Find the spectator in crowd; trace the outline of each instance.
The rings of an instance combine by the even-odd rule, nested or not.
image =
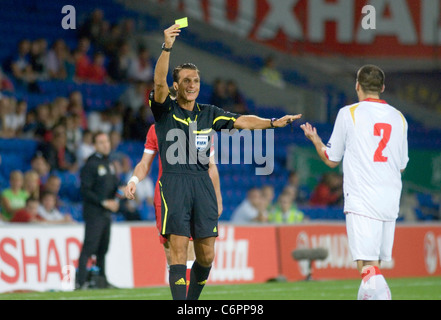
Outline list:
[[[213,83],[213,91],[210,98],[210,104],[217,106],[221,108],[225,108],[229,103],[226,81],[220,78],[216,78]]]
[[[46,182],[50,174],[51,168],[49,164],[41,152],[36,152],[36,153],[31,160],[31,170],[36,172],[39,176],[40,190]]]
[[[111,128],[112,126],[110,120],[110,111],[108,110],[96,110],[89,112],[87,120],[88,124],[88,129],[94,133],[100,131],[107,133],[111,132]]]
[[[15,90],[14,85],[7,75],[4,73],[2,68],[0,66],[0,91],[3,92],[14,92]]]
[[[277,204],[274,207],[269,213],[268,220],[269,222],[290,224],[299,223],[303,221],[305,217],[303,212],[297,208],[293,200],[291,195],[287,193],[282,193],[278,198]]]
[[[126,18],[122,20],[120,24],[121,28],[121,33],[123,36],[124,40],[128,42],[129,46],[132,48],[138,48],[141,46],[145,46],[145,44],[144,44],[138,40],[138,37],[136,33],[136,27],[134,19],[128,18]]]
[[[67,80],[69,74],[70,64],[74,64],[71,56],[70,51],[63,39],[57,39],[53,44],[47,55],[47,70],[49,79],[60,80]]]
[[[77,164],[75,153],[71,152],[67,147],[67,143],[66,130],[64,126],[60,124],[56,126],[53,130],[53,136],[50,142],[43,143],[38,146],[38,150],[42,152],[43,155],[46,159],[53,170],[74,172],[78,169]]]
[[[81,39],[86,37],[90,40],[92,44],[97,44],[101,37],[105,34],[106,26],[106,22],[104,18],[104,12],[100,9],[96,7],[91,13],[84,23],[80,26],[79,30],[78,35]]]
[[[130,133],[129,138],[135,140],[144,140],[140,137],[145,137],[150,127],[154,122],[153,114],[150,107],[143,105],[138,111],[135,115],[133,121],[130,125]]]
[[[126,155],[123,151],[122,153],[119,148],[120,148],[122,140],[121,134],[117,131],[112,131],[109,133],[109,137],[111,146],[111,150],[109,156],[109,160],[113,161],[117,160],[121,164],[122,160]]]
[[[145,47],[140,47],[136,56],[131,60],[128,71],[128,75],[129,81],[136,82],[136,81],[149,82],[153,80],[153,62],[150,53],[149,49]]]
[[[24,179],[23,174],[20,170],[14,170],[10,173],[9,182],[9,188],[4,189],[1,194],[1,213],[3,220],[8,221],[12,218],[15,212],[19,209],[23,208],[26,204],[26,199],[30,196],[23,188],[23,183]]]
[[[83,132],[82,136],[82,140],[77,150],[76,155],[78,163],[78,167],[81,168],[84,164],[88,157],[93,154],[95,150],[92,139],[93,135],[92,131],[91,131],[87,129]]]
[[[48,78],[47,63],[47,40],[43,38],[39,38],[31,42],[31,46],[30,51],[29,58],[32,69],[35,73],[38,80],[45,80]]]
[[[268,184],[269,185],[266,185],[262,186],[261,190],[262,190],[263,201],[267,204],[265,206],[267,210],[268,211],[272,209],[272,208],[275,195],[274,187],[273,186]]]
[[[130,46],[128,42],[124,40],[120,41],[118,47],[112,52],[116,52],[111,57],[107,68],[109,75],[114,81],[119,82],[124,82],[128,81],[128,75],[130,63],[133,58]]]
[[[104,53],[100,52],[95,52],[94,54],[92,63],[89,66],[87,71],[86,76],[83,80],[85,80],[92,83],[98,84],[102,84],[107,83],[109,79],[107,73],[105,66],[105,57]]]
[[[103,34],[98,41],[97,48],[105,53],[106,56],[110,56],[117,52],[119,48],[120,41],[122,38],[121,27],[119,23],[110,24],[109,22],[105,21],[103,28]]]
[[[66,117],[68,115],[69,107],[69,101],[66,97],[58,96],[50,103],[50,112],[51,116],[53,119],[54,123],[57,123],[62,117]]]
[[[28,111],[27,110],[25,124],[22,130],[22,133],[21,138],[28,139],[33,139],[38,140],[40,139],[36,134],[37,127],[38,125],[37,121],[36,108],[33,109]],[[1,113],[1,107],[0,109],[0,115]],[[1,130],[1,124],[0,126],[0,132]],[[0,118],[1,120],[1,115]]]
[[[129,86],[120,97],[119,101],[124,104],[125,107],[130,109],[130,113],[134,114],[139,111],[140,108],[145,105],[146,91],[152,87],[152,84],[141,81],[136,81]]]
[[[64,204],[62,200],[59,196],[59,194],[61,187],[62,181],[60,177],[55,174],[51,174],[48,178],[46,182],[42,185],[41,194],[45,192],[50,192],[56,195],[57,196],[57,200],[56,204],[58,207]]]
[[[65,124],[66,130],[67,147],[71,153],[76,154],[79,147],[82,141],[83,131],[81,127],[81,121],[80,117],[76,114],[71,114],[73,115],[68,115],[64,117],[61,123]]]
[[[267,217],[268,213],[266,207],[267,203],[264,199],[261,189],[257,188],[253,188],[248,191],[247,196],[235,210],[232,215],[231,222],[236,223],[264,222],[267,221]]]
[[[14,77],[22,83],[25,84],[33,83],[37,80],[37,75],[32,68],[30,61],[30,57],[31,41],[28,39],[24,39],[19,42],[18,47],[18,51],[16,55],[12,58],[11,65],[11,70]]]
[[[38,210],[40,203],[38,198],[30,197],[26,198],[26,203],[25,207],[20,209],[16,211],[10,221],[10,222],[23,223],[38,223],[45,222],[44,218],[43,218],[38,214]]]
[[[91,63],[89,55],[88,55],[90,47],[90,40],[86,37],[82,37],[78,42],[77,48],[75,50],[73,56],[75,67],[75,77],[80,81],[87,80],[89,69]]]
[[[29,170],[24,173],[23,188],[28,194],[28,197],[39,199],[40,195],[40,179],[39,175],[36,171],[32,170]]]
[[[341,175],[334,172],[327,172],[323,174],[321,179],[319,183],[313,191],[310,200],[310,204],[316,206],[329,206],[342,204],[341,203],[343,196],[343,181]]]
[[[226,85],[226,89],[229,102],[228,109],[225,110],[241,114],[249,114],[249,112],[246,101],[244,97],[241,92],[240,92],[236,82],[232,79],[231,79],[227,81]]]
[[[0,117],[1,123],[0,127],[2,131],[2,137],[8,138],[19,137],[21,133],[26,121],[27,103],[23,100],[18,102],[14,97],[8,97],[2,96],[0,100]]]
[[[79,116],[81,120],[81,126],[82,130],[84,130],[88,129],[88,123],[87,112],[86,114],[83,98],[81,91],[77,90],[76,91],[72,91],[69,96],[69,103],[68,112],[71,114],[75,114]]]
[[[264,82],[273,86],[279,88],[283,89],[286,85],[282,75],[280,71],[277,70],[274,56],[268,56],[265,60],[264,66],[263,67],[260,71],[260,77]]]
[[[69,223],[74,222],[70,214],[65,214],[61,213],[56,204],[57,202],[57,196],[54,192],[44,191],[41,196],[40,204],[38,208],[38,214],[46,221],[52,223]]]
[[[36,139],[40,142],[46,142],[50,140],[52,136],[52,129],[55,124],[52,117],[50,108],[49,104],[44,103],[36,106],[36,121],[34,131]]]
[[[300,182],[300,178],[299,174],[296,170],[292,170],[289,174],[287,183],[286,187],[290,186],[294,188],[296,196],[294,200],[296,203],[300,205],[305,204],[309,202],[309,190],[307,186],[301,184]]]

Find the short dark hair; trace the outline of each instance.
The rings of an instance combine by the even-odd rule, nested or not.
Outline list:
[[[196,70],[197,71],[199,76],[200,76],[200,72],[196,65],[192,63],[184,63],[174,68],[172,76],[173,76],[173,82],[179,82],[179,72],[184,69]]]
[[[365,65],[358,70],[357,76],[357,80],[361,87],[364,93],[380,93],[382,92],[385,80],[385,75],[383,71],[378,67],[374,65]]]

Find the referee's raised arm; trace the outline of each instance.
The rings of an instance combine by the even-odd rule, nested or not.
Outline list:
[[[160,56],[157,61],[154,74],[154,100],[159,103],[163,103],[168,96],[169,88],[167,84],[167,76],[169,68],[170,54],[173,44],[180,31],[178,24],[175,24],[165,30],[164,31],[164,42],[162,46],[162,52]]]

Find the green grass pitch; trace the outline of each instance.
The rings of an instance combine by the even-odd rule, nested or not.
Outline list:
[[[285,282],[273,282],[257,284],[211,285],[207,284],[200,298],[202,300],[302,300],[355,300],[361,280],[313,280],[311,281]],[[150,288],[91,290],[68,292],[34,292],[6,293],[0,294],[0,300],[171,300],[171,295],[168,287],[148,287]],[[387,279],[392,295],[392,300],[441,300],[441,277],[424,277],[422,278],[393,278]]]

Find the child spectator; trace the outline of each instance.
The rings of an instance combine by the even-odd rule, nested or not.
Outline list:
[[[38,214],[38,210],[40,203],[38,199],[37,198],[30,197],[26,200],[26,204],[25,207],[16,211],[10,222],[25,223],[29,223],[44,222],[45,220]]]
[[[8,221],[12,218],[16,211],[26,206],[26,199],[30,196],[23,188],[23,180],[24,182],[23,173],[19,170],[15,170],[10,173],[10,177],[9,181],[10,183],[10,187],[3,190],[1,197],[1,207],[2,209],[1,214],[4,220]]]
[[[56,205],[57,197],[54,193],[48,191],[44,191],[41,197],[41,202],[38,208],[38,214],[44,219],[48,222],[53,223],[69,223],[73,221],[72,217],[68,214],[64,214],[60,212]]]

